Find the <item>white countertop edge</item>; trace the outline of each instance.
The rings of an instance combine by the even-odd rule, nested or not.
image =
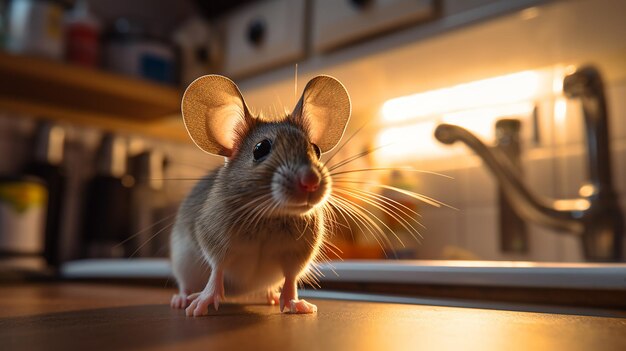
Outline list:
[[[321,281],[377,283],[409,283],[455,285],[559,288],[612,289],[626,289],[626,264],[564,263],[506,262],[494,261],[374,261],[340,261],[317,265],[319,271],[322,275]]]
[[[485,286],[555,288],[616,289],[626,289],[626,264],[547,263],[486,261],[371,261],[349,260],[314,265],[321,274],[320,281],[375,283],[390,283]],[[168,259],[89,259],[69,262],[61,266],[61,276],[68,279],[103,278],[170,278],[172,274]]]
[[[61,277],[71,279],[106,278],[168,278],[172,277],[172,270],[168,259],[150,258],[142,258],[140,259],[85,259],[67,262],[61,266],[60,273]]]

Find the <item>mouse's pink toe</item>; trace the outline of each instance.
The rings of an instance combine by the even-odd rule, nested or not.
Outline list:
[[[189,303],[187,294],[182,293],[178,293],[180,294],[174,294],[172,297],[170,304],[171,308],[178,309],[183,309],[187,307]]]
[[[201,293],[199,292],[195,293],[193,293],[187,296],[187,301],[190,302],[194,300],[199,296],[200,296]]]
[[[194,317],[203,316],[208,314],[209,305],[213,305],[216,311],[218,310],[221,298],[218,294],[208,294],[200,293],[189,305],[186,309],[186,314],[188,317],[192,316]]]
[[[309,314],[317,312],[317,306],[302,299],[298,300],[293,299],[289,301],[287,313],[296,314]]]

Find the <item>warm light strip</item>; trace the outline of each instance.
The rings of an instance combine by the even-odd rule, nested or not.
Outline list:
[[[516,73],[472,82],[450,87],[392,99],[385,102],[382,108],[382,117],[385,122],[397,122],[409,120],[461,110],[474,109],[479,107],[510,104],[529,100],[539,95],[543,76],[538,71],[525,71]]]
[[[436,158],[444,155],[450,150],[435,140],[433,135],[436,124],[434,121],[426,121],[402,127],[392,127],[383,129],[377,136],[376,145],[380,148],[376,154],[378,162],[383,165],[389,162],[403,160],[407,160],[407,155],[412,157],[418,156],[428,158]]]
[[[476,135],[481,138],[484,142],[491,143],[495,141],[495,125],[497,120],[505,118],[511,118],[523,121],[528,120],[532,117],[534,106],[533,102],[520,102],[507,105],[495,106],[481,108],[454,112],[445,114],[441,117],[441,122],[458,125],[472,131]]]

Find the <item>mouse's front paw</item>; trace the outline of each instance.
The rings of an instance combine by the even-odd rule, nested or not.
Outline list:
[[[298,300],[293,299],[288,302],[287,307],[289,308],[284,312],[294,314],[309,314],[317,312],[317,306],[302,299]]]
[[[194,298],[186,309],[186,315],[189,317],[193,316],[194,317],[202,316],[208,314],[208,308],[212,303],[217,312],[219,305],[222,298],[219,294],[215,293],[207,294],[203,292]]]

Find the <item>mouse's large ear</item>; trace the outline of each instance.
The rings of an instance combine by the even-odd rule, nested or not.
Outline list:
[[[232,156],[236,137],[236,129],[238,124],[244,122],[251,117],[241,93],[233,81],[223,76],[217,75],[207,75],[198,78],[189,85],[183,96],[181,109],[185,126],[190,136],[196,145],[205,152],[228,157]]]
[[[309,127],[311,142],[316,144],[320,148],[322,152],[326,152],[335,147],[342,137],[351,114],[351,105],[350,98],[343,84],[333,77],[323,75],[316,77],[309,81],[305,88],[302,96],[295,108],[291,117]]]

